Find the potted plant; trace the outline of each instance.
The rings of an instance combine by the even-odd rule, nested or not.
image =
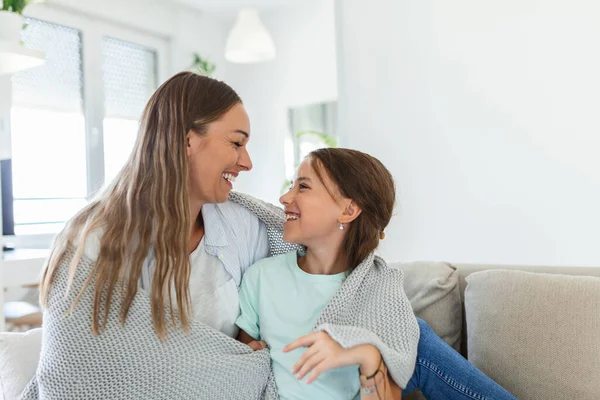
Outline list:
[[[22,44],[20,39],[21,35],[21,31],[25,26],[22,14],[24,9],[30,4],[43,2],[43,0],[0,0],[0,75],[10,74],[44,64],[44,53],[40,51],[26,48]]]
[[[0,9],[0,42],[19,43],[20,39],[20,33],[23,26],[24,26],[22,12],[30,4],[40,2],[35,0],[0,0],[2,5]]]
[[[313,144],[309,147],[316,148],[326,147],[333,148],[338,147],[336,138],[328,134],[322,132],[311,130],[303,130],[296,132],[295,137],[296,138],[294,146],[297,147],[297,157],[303,158],[306,154],[300,154],[300,142],[303,137]],[[281,194],[288,190],[292,182],[292,181],[287,179],[284,183],[281,188]],[[298,158],[295,163],[294,168],[298,167],[300,161]]]
[[[193,61],[190,67],[193,71],[199,74],[208,76],[212,76],[212,73],[216,70],[216,65],[209,60],[201,57],[198,53],[193,53]]]

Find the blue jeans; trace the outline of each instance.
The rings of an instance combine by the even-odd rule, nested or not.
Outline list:
[[[403,392],[403,396],[418,388],[428,400],[503,400],[507,399],[516,400],[516,398],[480,371],[441,339],[428,325],[425,321],[418,319],[420,330],[420,336],[415,371],[406,388]]]

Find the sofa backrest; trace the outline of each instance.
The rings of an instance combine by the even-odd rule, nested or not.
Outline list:
[[[536,266],[514,265],[472,264],[450,263],[459,271],[459,277],[461,297],[464,302],[464,291],[466,287],[466,282],[465,278],[469,275],[476,272],[487,270],[496,270],[500,269],[507,270],[514,270],[528,272],[558,274],[568,275],[587,276],[600,277],[600,267],[578,267],[556,266]]]
[[[462,272],[466,276],[467,286],[464,293],[464,304],[466,327],[466,350],[470,361],[483,372],[521,400],[554,399],[600,399],[600,343],[598,333],[600,329],[600,280],[598,268],[510,267],[501,266],[471,273],[466,267]]]
[[[460,351],[463,356],[468,357],[467,331],[468,330],[464,306],[464,295],[467,284],[466,279],[470,274],[482,271],[493,270],[511,270],[538,273],[558,274],[576,276],[585,276],[600,277],[600,267],[578,267],[554,266],[496,265],[462,264],[459,263],[455,264],[449,264],[457,269],[459,276],[460,293],[462,302],[463,313],[461,322],[463,327],[461,334],[461,340]]]
[[[416,262],[389,262],[390,266],[404,270],[405,274],[405,290],[417,315],[427,321],[436,333],[449,344],[466,357],[468,353],[467,344],[467,331],[464,304],[464,293],[466,286],[466,277],[475,272],[494,270],[511,270],[528,272],[586,276],[600,277],[600,267],[564,267],[542,266],[469,264],[420,261]]]

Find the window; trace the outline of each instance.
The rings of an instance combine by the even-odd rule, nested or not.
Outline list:
[[[46,62],[43,66],[20,72],[12,76],[11,132],[12,184],[14,203],[14,230],[16,235],[41,234],[54,234],[108,181],[114,178],[129,156],[137,134],[139,118],[148,99],[161,81],[166,78],[168,45],[165,40],[82,17],[78,17],[56,10],[43,10],[26,19],[27,27],[22,34],[24,46],[45,52]]]
[[[13,78],[11,120],[12,158],[15,234],[23,234],[55,232],[71,216],[86,203],[87,189],[85,131],[85,119],[83,114],[82,43],[80,32],[74,29],[38,20],[27,19],[28,28],[24,30],[22,40],[27,47],[43,51],[46,55],[46,62],[43,66],[15,74]]]
[[[103,128],[104,138],[104,150],[105,182],[109,182],[115,177],[126,161],[133,147],[137,133],[139,118],[147,101],[157,87],[156,64],[156,52],[152,49],[106,36],[102,42],[103,68],[103,76],[105,99]]]
[[[283,188],[286,189],[295,172],[297,167],[302,160],[312,151],[320,148],[337,146],[335,121],[336,119],[336,103],[332,102],[328,103],[321,103],[298,107],[288,110],[289,125],[290,133],[285,139],[284,146],[286,181]]]

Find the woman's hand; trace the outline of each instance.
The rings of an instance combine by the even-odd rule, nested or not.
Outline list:
[[[292,372],[300,380],[310,373],[306,382],[309,384],[313,382],[324,372],[336,368],[353,365],[359,365],[362,374],[369,375],[375,372],[379,367],[381,360],[381,356],[377,348],[371,345],[361,345],[346,349],[342,347],[324,331],[320,331],[303,336],[297,339],[283,348],[283,352],[288,352],[301,347],[307,347],[307,349],[293,367]]]

